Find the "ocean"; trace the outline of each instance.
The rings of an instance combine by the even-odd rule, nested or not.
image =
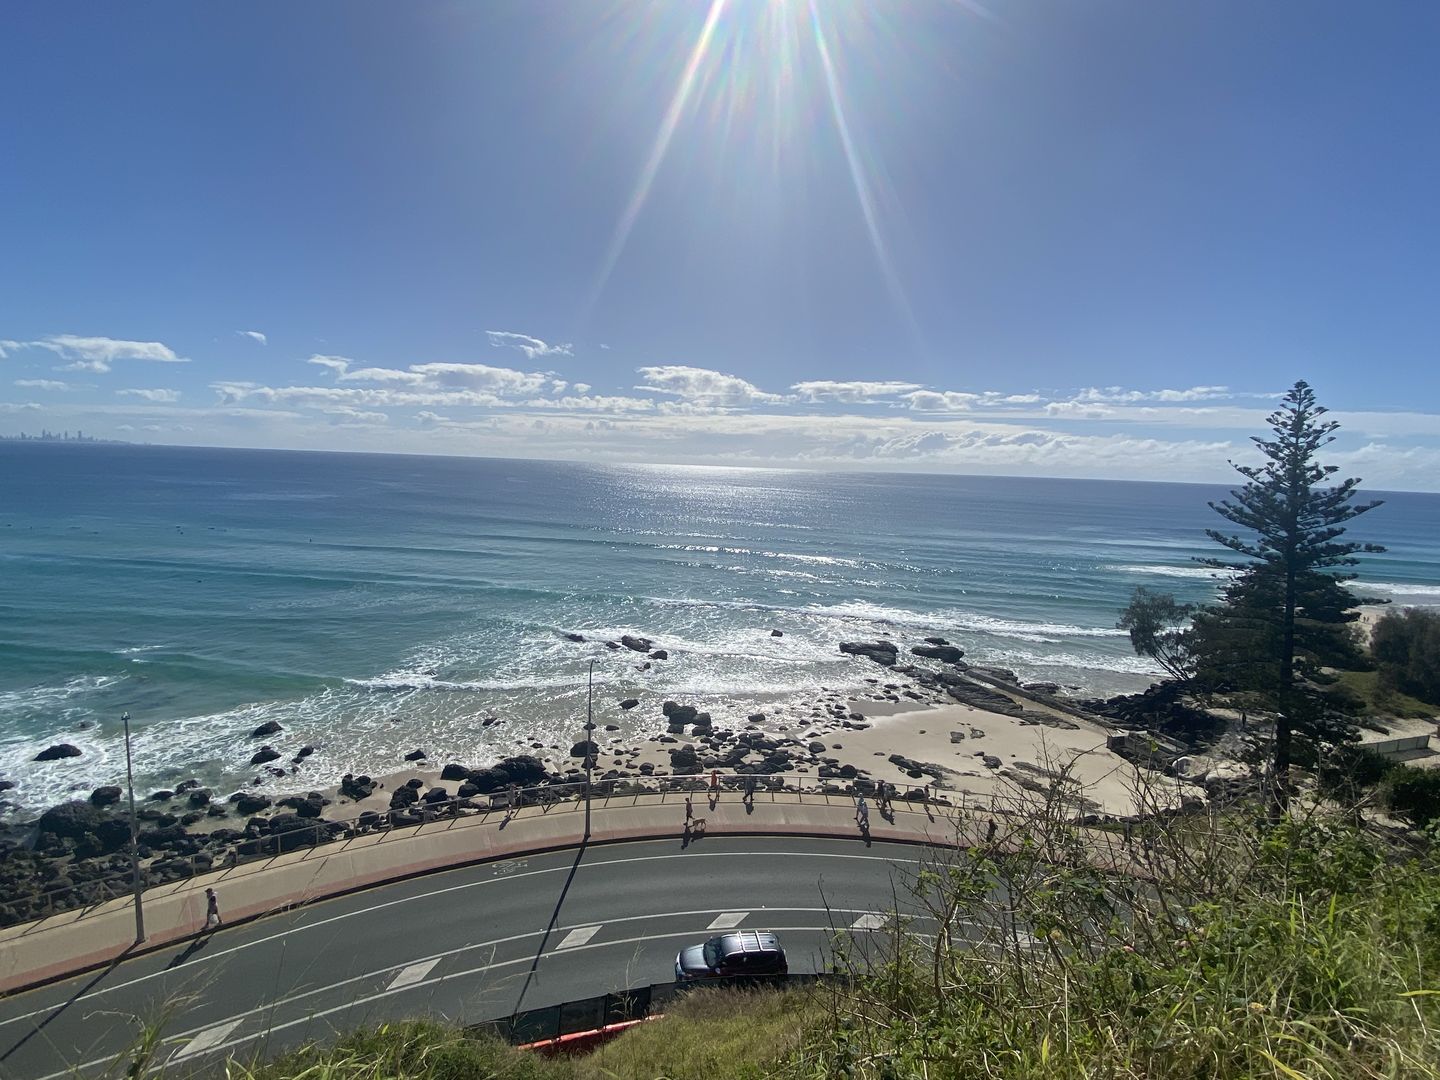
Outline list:
[[[585,718],[589,664],[594,661],[596,721],[636,736],[663,729],[658,704],[668,697],[708,708],[722,726],[758,710],[779,717],[804,708],[820,687],[862,690],[879,669],[838,652],[839,641],[889,635],[905,645],[939,634],[964,647],[969,658],[1092,696],[1142,689],[1156,674],[1113,624],[1132,590],[1140,584],[1199,601],[1213,594],[1217,580],[1191,557],[1218,552],[1203,530],[1224,523],[1206,506],[1227,488],[1177,484],[542,462],[538,461],[0,442],[0,777],[16,782],[0,814],[12,821],[125,776],[120,714],[132,716],[138,795],[192,776],[224,793],[251,781],[255,726],[276,719],[285,730],[267,740],[288,757],[305,744],[319,748],[291,777],[266,780],[267,792],[332,785],[344,772],[393,773],[410,749],[476,766],[540,743],[569,749]],[[1350,535],[1390,545],[1360,568],[1364,592],[1404,603],[1440,603],[1440,495],[1377,493],[1387,504],[1357,521]],[[641,654],[604,646],[624,632],[646,636],[670,654],[643,671]],[[62,740],[82,749],[82,757],[35,765],[35,753]],[[626,713],[616,703],[634,695],[642,705]]]

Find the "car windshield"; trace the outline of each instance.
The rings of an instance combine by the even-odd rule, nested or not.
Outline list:
[[[703,955],[706,965],[711,968],[715,968],[719,966],[721,956],[719,946],[720,938],[712,938],[705,943],[703,947]]]

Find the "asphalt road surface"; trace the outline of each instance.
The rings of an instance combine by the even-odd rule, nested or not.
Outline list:
[[[185,1071],[218,1065],[226,1053],[268,1055],[340,1031],[388,1019],[426,1015],[463,1023],[505,1018],[517,1012],[671,980],[678,949],[731,927],[773,930],[781,937],[792,973],[824,970],[834,933],[853,928],[863,933],[885,925],[879,914],[907,905],[906,882],[924,851],[914,846],[794,837],[714,837],[681,850],[673,840],[594,846],[466,867],[329,900],[211,934],[0,1001],[0,1077],[33,1080],[101,1070],[133,1044],[143,1022],[163,1021],[165,1044],[158,1057]]]

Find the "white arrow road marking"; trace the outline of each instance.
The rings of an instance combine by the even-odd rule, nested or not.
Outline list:
[[[395,977],[389,985],[388,990],[397,990],[421,982],[438,963],[438,958],[405,966]]]
[[[748,917],[749,912],[729,912],[720,914],[707,928],[712,930],[731,929],[736,927]]]
[[[858,930],[871,930],[878,929],[885,925],[886,917],[880,914],[875,913],[871,913],[862,916],[852,924],[851,929]]]
[[[583,927],[572,930],[560,942],[556,947],[557,951],[563,949],[572,948],[586,944],[601,928],[601,924],[596,926]]]
[[[173,1056],[172,1061],[179,1061],[192,1055],[202,1053],[215,1047],[221,1043],[242,1023],[244,1019],[236,1019],[216,1025],[201,1031]]]

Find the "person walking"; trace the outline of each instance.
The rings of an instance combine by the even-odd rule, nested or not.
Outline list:
[[[863,795],[857,797],[856,820],[859,826],[862,831],[868,831],[869,827],[869,807],[867,802]]]
[[[693,805],[692,796],[687,794],[685,800],[685,823],[688,830],[693,819]]]
[[[719,778],[718,769],[712,769],[709,787],[711,803],[718,801],[719,787]]]
[[[992,817],[988,822],[986,837],[985,841],[987,845],[993,843],[997,830],[997,824]]]
[[[222,921],[219,910],[218,897],[213,888],[207,887],[206,891],[207,903],[207,909],[205,925],[205,930],[211,930],[219,927]]]

